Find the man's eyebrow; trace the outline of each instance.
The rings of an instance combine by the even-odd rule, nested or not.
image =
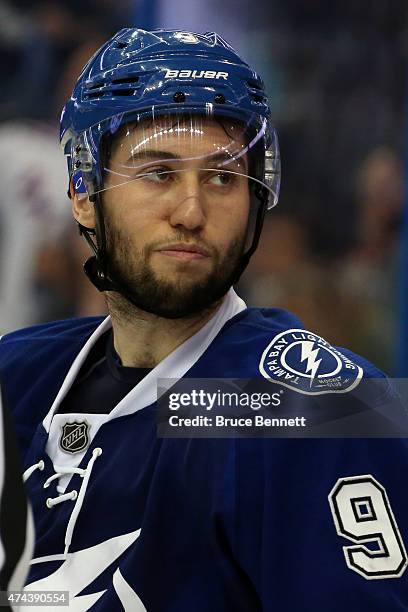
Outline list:
[[[231,163],[231,164],[235,163],[237,164],[243,161],[246,167],[246,157],[240,152],[233,154],[227,151],[221,151],[210,155],[205,159],[211,163],[215,163],[219,162],[221,166],[226,166]]]
[[[145,150],[133,153],[131,155],[129,159],[136,160],[144,160],[148,159],[164,161],[181,160],[185,159],[188,160],[198,160],[202,159],[205,163],[219,163],[226,167],[229,163],[238,163],[242,160],[246,164],[246,159],[244,155],[234,154],[229,153],[226,151],[221,151],[204,156],[188,156],[184,158],[177,154],[172,152],[160,150],[155,150]]]
[[[174,153],[164,151],[150,150],[143,150],[138,152],[131,152],[130,159],[134,160],[143,159],[166,160],[172,160],[176,159],[180,160],[181,157]]]

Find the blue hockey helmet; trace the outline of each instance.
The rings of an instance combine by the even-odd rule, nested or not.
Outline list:
[[[215,33],[196,34],[179,31],[157,30],[152,32],[131,28],[122,30],[97,51],[84,68],[77,82],[72,95],[62,112],[60,137],[68,162],[70,178],[76,176],[79,186],[83,182],[90,194],[103,189],[103,167],[100,147],[101,139],[108,134],[113,135],[123,124],[163,114],[200,114],[210,117],[224,117],[241,122],[252,137],[249,147],[263,148],[263,176],[254,177],[266,186],[268,193],[267,207],[271,209],[278,201],[280,178],[280,161],[277,137],[270,120],[270,110],[262,79],[241,59],[228,43]]]
[[[97,222],[97,245],[90,237],[92,230],[79,227],[96,254],[93,260],[88,262],[85,268],[92,281],[101,290],[116,290],[132,301],[131,296],[109,277],[103,214],[99,202],[101,194],[107,188],[107,176],[109,172],[121,177],[121,184],[134,179],[134,164],[130,173],[126,165],[113,170],[107,166],[106,143],[112,142],[118,134],[130,135],[123,128],[159,118],[174,118],[179,134],[186,130],[179,123],[199,117],[222,122],[225,132],[232,135],[226,151],[228,158],[223,164],[223,171],[244,173],[239,161],[245,155],[249,161],[245,171],[251,180],[252,218],[248,224],[247,246],[234,282],[242,273],[257,245],[265,211],[277,204],[280,184],[280,160],[277,136],[271,123],[270,110],[262,79],[243,61],[229,44],[215,33],[208,32],[203,34],[171,30],[157,30],[149,32],[133,28],[127,28],[120,31],[95,53],[83,70],[61,115],[61,143],[68,162],[69,175],[77,194],[87,194],[95,203]],[[148,137],[160,136],[173,130],[165,129]],[[189,134],[202,133],[202,123],[200,129],[190,128]],[[240,126],[240,137],[235,137],[236,126]],[[213,150],[221,148],[214,141]]]

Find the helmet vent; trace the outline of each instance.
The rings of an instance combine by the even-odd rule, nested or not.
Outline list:
[[[102,82],[98,82],[94,84],[89,86],[88,90],[92,90],[97,89],[103,86],[105,84]]]
[[[128,42],[117,42],[116,47],[118,49],[122,49],[126,48],[129,44]]]
[[[85,94],[86,98],[91,99],[100,98],[104,95],[102,93],[98,91],[99,92],[94,92]]]
[[[139,82],[139,76],[127,76],[114,79],[111,81],[99,81],[90,85],[86,91],[84,92],[87,99],[93,99],[111,96],[129,96],[134,95],[135,91],[139,86],[135,84]]]
[[[136,83],[139,81],[139,77],[137,76],[133,76],[135,77],[125,77],[114,79],[110,82],[113,84],[129,84]]]
[[[132,89],[119,89],[117,90],[113,90],[112,93],[113,96],[130,96],[134,94],[136,90]]]

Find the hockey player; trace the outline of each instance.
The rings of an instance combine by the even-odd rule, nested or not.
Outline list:
[[[374,366],[348,351],[336,349],[315,334],[305,331],[296,317],[285,311],[248,309],[232,289],[257,246],[265,212],[277,202],[279,187],[279,150],[262,81],[222,38],[213,33],[124,29],[104,45],[87,64],[61,116],[61,141],[67,157],[74,216],[94,253],[85,266],[89,278],[106,296],[111,317],[78,319],[37,326],[6,335],[0,343],[0,370],[17,429],[36,526],[36,547],[27,584],[28,591],[69,591],[70,610],[174,612],[281,612],[400,611],[408,609],[406,554],[408,502],[404,477],[408,454],[405,440],[366,440],[157,437],[157,379],[219,378],[268,380],[270,389],[285,392],[291,406],[323,395],[335,405],[351,398],[365,377],[385,378]],[[392,392],[385,383],[381,401]]]

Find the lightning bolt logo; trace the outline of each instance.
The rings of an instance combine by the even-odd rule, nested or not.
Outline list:
[[[259,371],[267,380],[306,395],[320,395],[330,393],[346,393],[358,386],[364,375],[363,369],[318,335],[303,329],[294,328],[278,333],[264,350],[259,365]]]
[[[89,585],[110,565],[135,542],[140,535],[142,529],[138,530],[112,538],[89,548],[72,553],[68,553],[66,561],[53,573],[26,586],[24,590],[33,591],[69,591],[70,598],[69,607],[69,612],[86,612],[105,594],[106,590],[86,595],[78,595]],[[146,612],[146,608],[138,596],[122,575],[118,567],[113,575],[113,586],[125,612]],[[60,606],[49,606],[46,611],[57,612],[61,610]],[[22,612],[29,612],[32,606],[22,606],[18,608]]]
[[[316,359],[319,352],[319,348],[313,349],[314,342],[310,341],[303,341],[301,344],[301,362],[307,361],[306,369],[305,372],[308,373],[310,372],[310,387],[311,387],[322,359]]]

